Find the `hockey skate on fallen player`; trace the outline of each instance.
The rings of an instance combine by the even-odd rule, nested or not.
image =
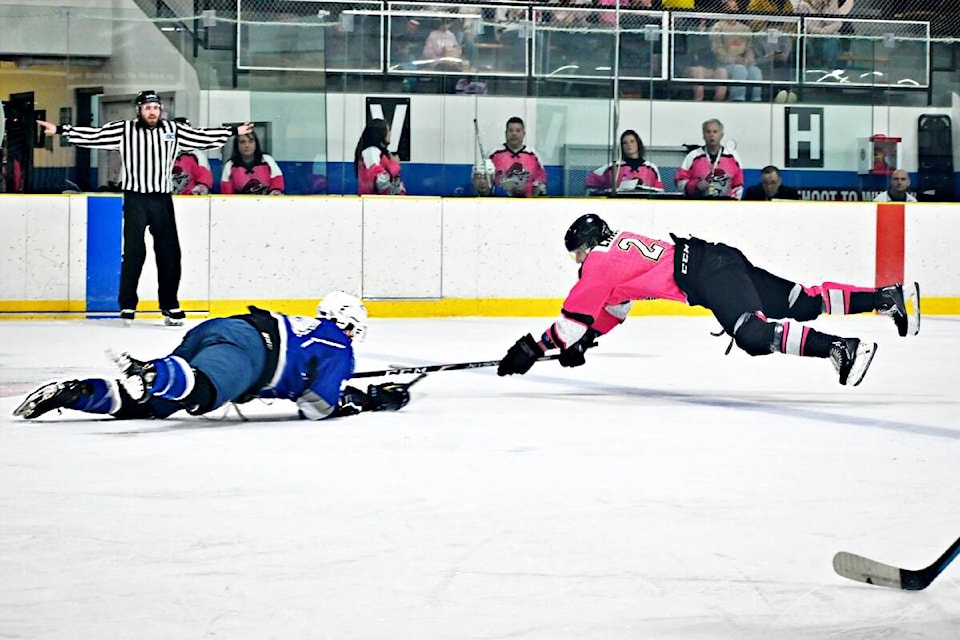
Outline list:
[[[117,355],[107,352],[122,374],[121,383],[124,389],[132,399],[139,403],[146,402],[150,397],[152,384],[156,377],[157,373],[153,363],[136,360],[125,352]]]
[[[54,409],[69,408],[87,391],[79,380],[71,380],[63,382],[51,382],[41,386],[28,395],[26,399],[14,410],[13,415],[29,419],[37,418]]]

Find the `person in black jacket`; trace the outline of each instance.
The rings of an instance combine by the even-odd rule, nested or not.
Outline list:
[[[772,165],[768,165],[762,169],[761,183],[750,187],[745,190],[742,200],[767,201],[776,199],[779,200],[800,200],[799,192],[794,188],[782,184],[780,173],[778,168]]]

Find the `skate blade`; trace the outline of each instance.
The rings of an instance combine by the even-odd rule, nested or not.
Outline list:
[[[907,335],[914,336],[918,334],[920,329],[921,314],[919,286],[918,282],[913,282],[912,285],[904,285],[904,301],[907,313]]]

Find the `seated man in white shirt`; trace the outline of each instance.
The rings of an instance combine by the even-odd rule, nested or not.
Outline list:
[[[897,169],[891,174],[889,190],[881,193],[874,198],[874,202],[917,202],[916,197],[907,192],[910,186],[910,179],[908,174],[905,170]]]

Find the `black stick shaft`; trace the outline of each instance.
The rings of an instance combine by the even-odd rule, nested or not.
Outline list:
[[[352,379],[357,378],[379,377],[399,375],[424,374],[445,371],[461,370],[491,367],[499,365],[500,360],[469,362],[419,366],[388,369],[375,371],[357,372],[351,376]],[[559,354],[546,355],[537,359],[538,362],[559,359]]]

